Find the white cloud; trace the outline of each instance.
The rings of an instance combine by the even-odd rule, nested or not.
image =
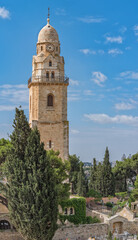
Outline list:
[[[106,42],[109,43],[107,42],[114,43],[122,44],[123,40],[124,39],[120,36],[114,37],[106,36]]]
[[[69,82],[70,86],[78,86],[79,85],[79,81],[71,79],[69,79]]]
[[[101,87],[103,86],[103,84],[107,79],[107,78],[103,73],[99,72],[92,72],[92,79],[91,80],[95,82],[95,83]]]
[[[19,85],[1,85],[0,88],[0,99],[3,100],[10,102],[21,104],[19,103],[28,103],[29,96],[29,92],[27,88],[27,85],[21,84]]]
[[[106,20],[105,18],[100,17],[86,16],[88,17],[78,18],[79,21],[86,23],[100,23]]]
[[[115,48],[113,49],[109,49],[108,52],[109,55],[116,56],[124,53],[123,52],[123,51],[119,49]]]
[[[71,133],[74,134],[78,134],[79,132],[79,131],[75,129],[71,129]]]
[[[131,50],[131,47],[129,46],[124,49],[126,50]]]
[[[24,88],[27,89],[27,85],[23,84],[15,85],[6,84],[4,85],[0,85],[0,88],[10,89],[13,88],[22,88],[20,89]]]
[[[0,105],[0,111],[11,111],[15,110],[16,106],[17,107],[19,106],[5,105]],[[30,107],[26,106],[21,107],[24,109],[28,109]]]
[[[138,36],[138,25],[135,25],[133,28],[135,35]]]
[[[89,96],[94,96],[95,94],[90,90],[84,90],[84,95]]]
[[[65,16],[66,14],[66,13],[65,9],[61,8],[57,8],[55,12],[55,14],[61,16]]]
[[[92,54],[95,55],[96,53],[96,51],[88,49],[80,49],[80,53],[81,52],[86,55],[88,54]]]
[[[117,115],[113,117],[108,116],[110,115],[104,114],[84,114],[84,118],[85,117],[90,120],[97,123],[104,124],[112,123],[115,124],[123,124],[138,125],[138,117],[134,117],[130,115]]]
[[[126,26],[122,26],[119,30],[119,32],[123,34],[127,31],[127,27]]]
[[[127,71],[120,73],[120,75],[121,78],[129,79],[138,80],[138,72],[132,71]]]
[[[76,101],[80,100],[80,90],[69,89],[68,92],[68,101]]]
[[[9,19],[10,18],[10,14],[8,10],[4,7],[0,7],[0,17],[4,19]]]
[[[103,55],[105,52],[104,50],[100,49],[98,51],[99,54]]]
[[[119,86],[118,87],[106,89],[107,92],[112,92],[121,90],[122,88],[123,87]]]
[[[131,99],[129,99],[127,103],[125,102],[123,102],[115,104],[115,109],[118,110],[128,110],[135,109],[137,104],[137,102],[135,100]]]
[[[123,103],[119,103],[115,104],[115,109],[118,110],[130,110],[136,108],[136,106],[135,105],[130,103],[126,103],[122,102]]]
[[[90,54],[93,55],[99,54],[103,55],[105,53],[104,50],[100,49],[96,51],[97,50],[85,49],[80,49],[79,51],[86,55]]]

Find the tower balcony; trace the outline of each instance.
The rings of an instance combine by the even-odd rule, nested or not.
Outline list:
[[[30,77],[28,81],[28,85],[33,82],[37,82],[48,83],[65,83],[69,84],[69,78],[67,76],[57,77],[52,78],[52,77],[47,78],[46,76],[34,76]]]

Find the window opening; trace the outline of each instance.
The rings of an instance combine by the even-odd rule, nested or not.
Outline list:
[[[50,139],[49,141],[49,148],[53,147],[52,146],[52,143]]]
[[[48,104],[46,105],[51,106],[53,106],[53,97],[50,93],[50,95],[48,95],[48,103],[47,101]]]
[[[43,46],[41,46],[41,51],[43,51]]]
[[[51,73],[51,78],[54,78],[54,72]]]
[[[51,68],[52,64],[52,61],[49,61],[49,65]]]
[[[7,230],[5,229],[11,229],[10,223],[9,222],[5,220],[1,220],[0,223],[0,227],[1,231],[3,229]]]
[[[70,208],[70,215],[74,214],[73,213],[73,208]]]
[[[46,72],[46,78],[49,78],[49,72]]]

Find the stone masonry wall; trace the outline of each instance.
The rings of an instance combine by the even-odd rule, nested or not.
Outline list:
[[[108,233],[108,225],[106,224],[90,224],[88,225],[71,226],[69,227],[62,227],[57,230],[53,239],[54,240],[66,240],[68,237],[71,240],[86,240],[90,237],[94,236],[107,235]]]
[[[107,235],[109,230],[109,226],[110,225],[101,223],[102,224],[94,224],[74,226],[64,226],[60,228],[56,231],[55,235],[53,238],[53,240],[65,240],[68,238],[71,240],[86,240],[90,237],[95,236]],[[0,240],[25,240],[16,232],[6,231],[4,232],[0,232]],[[126,220],[123,225],[123,231],[126,231],[130,233],[131,234],[138,234],[138,221],[127,222]]]

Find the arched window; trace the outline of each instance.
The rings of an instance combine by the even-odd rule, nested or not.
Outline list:
[[[52,143],[50,139],[49,141],[49,148],[53,147],[52,146]]]
[[[0,230],[5,230],[3,229],[7,230],[5,229],[11,229],[10,223],[9,222],[5,220],[1,220],[0,223]]]
[[[54,72],[51,73],[51,77],[53,80],[54,76]]]
[[[70,215],[73,215],[73,208],[70,208]]]
[[[41,46],[41,51],[43,51],[43,46]]]
[[[46,72],[46,78],[49,78],[49,72]]]
[[[49,65],[51,68],[52,64],[52,61],[49,61]]]
[[[53,106],[53,95],[49,94],[48,97],[47,102],[47,106]]]

